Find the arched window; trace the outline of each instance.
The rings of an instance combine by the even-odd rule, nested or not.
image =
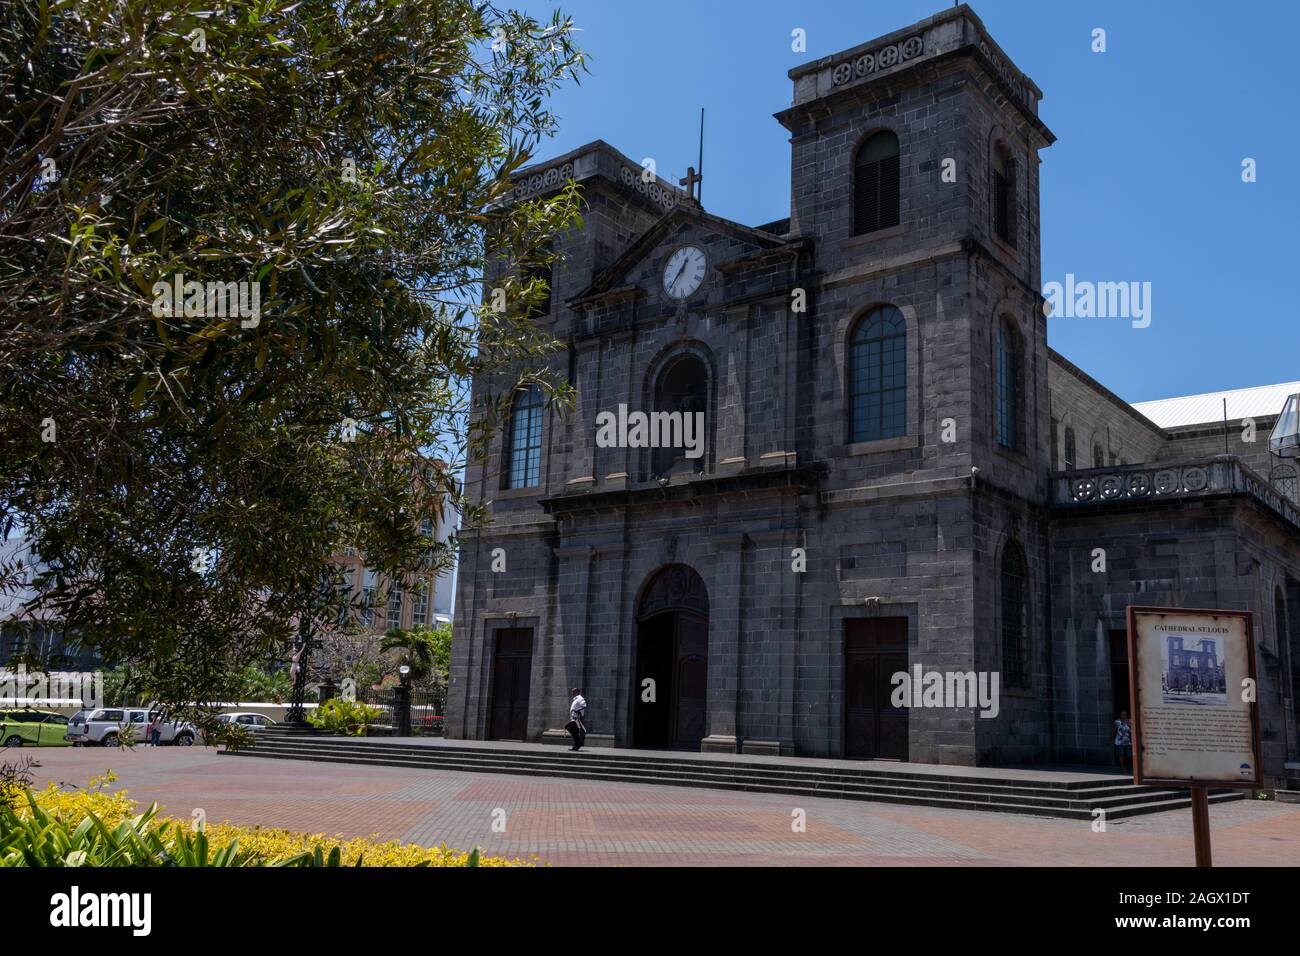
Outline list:
[[[1016,687],[1028,687],[1028,653],[1026,604],[1027,578],[1026,562],[1020,546],[1014,541],[1008,541],[1003,551],[1000,568],[1002,652],[1002,675],[1006,685]]]
[[[543,404],[540,389],[535,385],[530,385],[516,396],[510,420],[507,483],[506,487],[511,489],[535,486],[540,483],[540,461],[542,442],[542,418]]]
[[[1000,143],[994,147],[993,160],[993,223],[995,234],[1003,241],[1014,247],[1016,243],[1016,218],[1015,214],[1016,188],[1015,163],[1008,148]]]
[[[1279,587],[1275,589],[1275,600],[1274,605],[1276,642],[1275,647],[1280,653],[1288,638],[1288,621],[1286,604],[1282,589]]]
[[[896,307],[885,305],[873,308],[858,321],[851,335],[849,355],[850,442],[861,442],[901,436],[906,433],[906,325],[903,315]]]
[[[651,468],[652,475],[658,477],[672,472],[680,463],[687,462],[696,473],[704,469],[705,454],[688,456],[688,438],[695,443],[703,443],[706,434],[699,423],[707,420],[698,416],[707,414],[709,390],[708,385],[708,372],[704,362],[694,354],[683,354],[670,362],[661,372],[655,388],[653,412],[681,413],[680,418],[668,419],[669,436],[660,435],[660,447],[653,448]],[[686,416],[691,416],[691,421],[687,423]]]
[[[1296,471],[1293,467],[1285,465],[1275,468],[1270,479],[1281,495],[1300,505],[1300,491],[1298,487]]]
[[[1067,426],[1065,430],[1064,445],[1064,470],[1070,470],[1076,468],[1076,441],[1073,427]]]
[[[897,225],[900,220],[900,187],[899,144],[897,135],[885,129],[867,138],[857,150],[854,164],[853,235],[866,234]]]
[[[1013,450],[1021,450],[1022,394],[1023,371],[1021,351],[1017,332],[1004,320],[999,323],[997,337],[996,384],[996,439],[1001,446]]]
[[[1100,468],[1105,466],[1105,459],[1103,450],[1101,444],[1094,444],[1092,455],[1094,468]]]

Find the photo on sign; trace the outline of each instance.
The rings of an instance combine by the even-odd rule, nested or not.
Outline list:
[[[1163,701],[1168,704],[1227,706],[1227,699],[1222,638],[1189,634],[1162,634],[1162,657],[1161,664]]]

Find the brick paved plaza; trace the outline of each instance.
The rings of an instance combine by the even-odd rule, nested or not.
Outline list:
[[[110,769],[119,775],[117,785],[139,800],[157,800],[169,814],[188,819],[193,808],[202,807],[210,820],[283,827],[348,836],[370,836],[466,849],[477,844],[493,855],[533,856],[556,865],[959,865],[1190,865],[1193,859],[1190,812],[1180,811],[1111,822],[1106,833],[1096,833],[1084,822],[827,799],[796,799],[779,795],[433,770],[416,770],[218,756],[214,750],[200,747],[121,750],[86,748],[30,751],[41,763],[36,780],[80,784]],[[1212,807],[1214,862],[1219,866],[1300,865],[1300,805],[1241,801]],[[797,806],[807,812],[807,832],[792,832],[792,812]],[[492,832],[493,810],[506,810],[506,833]]]

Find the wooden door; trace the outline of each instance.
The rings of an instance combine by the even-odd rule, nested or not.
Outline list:
[[[492,674],[489,739],[524,740],[527,735],[527,721],[531,674],[532,628],[516,628],[497,631]]]
[[[687,612],[678,612],[677,617],[677,635],[673,683],[674,711],[673,747],[698,750],[705,733],[707,677],[708,623],[703,617]]]
[[[1112,719],[1117,718],[1121,711],[1131,711],[1130,700],[1130,681],[1127,636],[1127,630],[1112,630],[1108,632],[1112,689],[1113,709]]]
[[[844,756],[862,759],[908,759],[908,708],[893,706],[890,701],[894,686],[891,679],[895,673],[907,671],[907,619],[903,618],[846,619],[844,650]]]

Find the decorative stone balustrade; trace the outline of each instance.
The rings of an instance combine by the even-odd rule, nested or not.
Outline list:
[[[1191,462],[1140,464],[1053,473],[1051,477],[1053,504],[1058,507],[1071,508],[1094,507],[1110,504],[1132,504],[1223,495],[1249,495],[1300,528],[1300,508],[1259,475],[1245,466],[1237,458],[1220,456]]]

